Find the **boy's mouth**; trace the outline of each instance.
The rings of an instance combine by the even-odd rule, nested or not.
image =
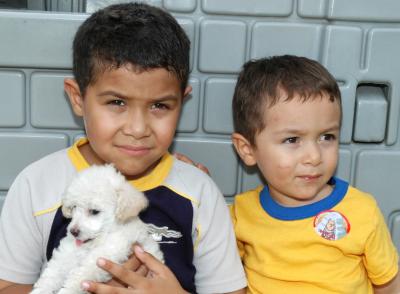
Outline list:
[[[125,145],[121,145],[117,147],[123,152],[130,155],[144,155],[148,153],[150,149],[150,148],[143,146],[133,146]]]
[[[303,175],[298,177],[306,181],[313,181],[321,177],[321,175]]]

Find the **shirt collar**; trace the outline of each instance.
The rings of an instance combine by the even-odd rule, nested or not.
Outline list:
[[[141,191],[146,191],[154,188],[158,186],[162,185],[165,179],[168,175],[171,169],[173,164],[174,158],[171,154],[167,152],[161,159],[154,169],[148,174],[138,179],[129,181],[136,188]],[[83,156],[79,150],[79,147],[89,143],[88,138],[81,138],[74,143],[68,150],[67,153],[73,165],[78,172],[89,167],[90,165]]]

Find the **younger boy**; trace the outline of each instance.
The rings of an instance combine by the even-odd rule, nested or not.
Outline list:
[[[233,100],[233,111],[235,132],[232,137],[235,148],[246,165],[257,165],[267,184],[237,196],[231,209],[238,246],[248,279],[248,293],[347,293],[352,294],[381,293],[399,293],[398,256],[376,201],[369,195],[356,189],[334,175],[338,160],[339,134],[341,123],[341,95],[335,79],[318,63],[303,57],[289,56],[275,56],[246,63],[238,79]]]
[[[180,282],[171,293],[193,292],[208,293],[219,293],[235,291],[245,287],[246,281],[234,240],[234,234],[223,197],[211,179],[196,168],[174,159],[167,151],[173,140],[183,100],[192,89],[187,85],[189,72],[189,39],[173,17],[160,9],[143,4],[131,4],[112,5],[93,14],[78,28],[73,45],[73,71],[75,79],[65,79],[65,88],[75,114],[83,118],[87,137],[78,141],[71,148],[54,153],[32,164],[19,174],[9,191],[2,213],[0,226],[0,293],[27,293],[66,232],[68,221],[62,216],[60,208],[61,195],[75,174],[93,164],[113,163],[120,172],[148,197],[150,205],[141,215],[142,220],[149,224],[149,230],[158,240],[168,266]],[[163,285],[157,284],[156,293],[166,293]]]

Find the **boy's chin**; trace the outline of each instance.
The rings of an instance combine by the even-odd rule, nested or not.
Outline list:
[[[143,177],[149,174],[157,165],[160,161],[160,158],[153,163],[149,165],[141,167],[142,168],[133,168],[130,166],[118,165],[114,165],[116,168],[118,170],[125,176],[127,180],[135,180]]]

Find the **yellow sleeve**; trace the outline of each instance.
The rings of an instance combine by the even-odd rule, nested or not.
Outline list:
[[[376,206],[375,213],[371,221],[374,223],[374,227],[367,241],[365,248],[364,264],[371,282],[375,285],[381,285],[390,282],[396,275],[398,271],[398,267],[399,257],[396,249],[391,239],[391,237],[382,214],[378,206]]]
[[[236,224],[237,220],[235,212],[235,208],[234,204],[231,204],[227,207],[229,207],[229,209],[233,226],[234,228],[235,234],[236,236]],[[241,242],[236,238],[237,245],[241,260],[242,259],[243,259],[244,250],[243,245],[243,243]]]

